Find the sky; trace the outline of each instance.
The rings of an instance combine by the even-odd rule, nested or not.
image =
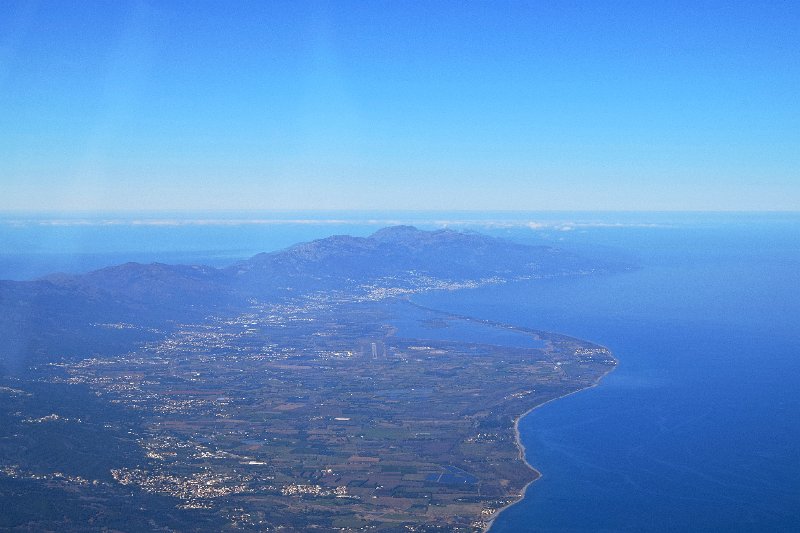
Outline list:
[[[433,210],[800,210],[800,2],[614,1],[337,2],[3,1],[0,7],[0,211],[42,211],[384,209]]]

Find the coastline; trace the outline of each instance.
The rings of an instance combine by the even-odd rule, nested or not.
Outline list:
[[[526,457],[526,449],[522,441],[519,426],[521,419],[525,417],[537,409],[552,402],[562,399],[574,394],[591,389],[598,386],[603,378],[615,370],[617,366],[618,360],[614,358],[615,364],[606,372],[597,378],[595,382],[585,387],[570,392],[561,396],[555,397],[534,406],[520,415],[515,417],[513,426],[515,435],[515,443],[518,449],[519,457],[525,466],[529,468],[534,473],[535,477],[522,488],[519,498],[512,502],[504,506],[497,509],[487,521],[485,526],[482,529],[482,533],[489,533],[494,523],[501,513],[519,503],[525,498],[527,491],[531,484],[541,479],[542,474],[539,470],[529,463]]]
[[[614,363],[608,370],[596,378],[594,382],[585,387],[574,390],[560,396],[555,397],[536,405],[514,418],[513,426],[515,437],[515,444],[518,450],[518,456],[525,466],[534,473],[534,478],[523,487],[518,498],[505,506],[499,508],[487,519],[485,525],[481,528],[482,533],[489,533],[494,523],[503,511],[517,504],[523,500],[530,485],[540,479],[543,474],[526,460],[525,454],[526,450],[521,437],[519,426],[520,420],[535,410],[549,403],[598,386],[603,379],[617,368],[619,361],[607,347],[569,335],[518,326],[489,319],[483,319],[461,314],[429,307],[419,304],[407,297],[401,300],[414,307],[453,318],[470,322],[475,322],[496,327],[511,329],[532,335],[537,339],[541,339],[556,336],[590,344],[608,351]]]

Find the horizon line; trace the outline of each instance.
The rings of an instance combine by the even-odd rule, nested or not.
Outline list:
[[[67,216],[76,215],[86,216],[91,215],[155,215],[232,214],[260,214],[317,213],[454,213],[476,214],[485,213],[511,214],[562,213],[598,213],[611,214],[615,213],[636,214],[738,214],[800,214],[800,208],[796,209],[601,209],[491,209],[406,209],[388,208],[384,209],[374,208],[282,208],[278,209],[270,208],[259,209],[251,208],[236,209],[216,208],[181,209],[68,209],[64,210],[36,209],[22,209],[0,209],[0,215],[63,215]]]

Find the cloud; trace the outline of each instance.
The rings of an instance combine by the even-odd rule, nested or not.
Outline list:
[[[426,218],[418,213],[410,214],[406,217],[400,216],[391,218],[363,217],[355,215],[347,218],[315,218],[311,217],[295,218],[273,218],[240,216],[232,217],[183,217],[177,216],[143,217],[107,216],[19,217],[0,217],[0,226],[13,227],[93,227],[116,226],[163,227],[181,227],[204,226],[215,227],[304,225],[317,226],[373,226],[380,227],[405,224],[439,228],[529,229],[535,231],[570,231],[578,229],[601,228],[649,228],[670,226],[665,224],[634,222],[628,223],[598,221],[546,220],[538,220],[527,218],[499,218],[491,219],[469,218]]]

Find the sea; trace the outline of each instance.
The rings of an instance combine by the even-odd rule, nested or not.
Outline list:
[[[542,473],[520,502],[501,513],[491,529],[492,533],[576,531],[800,531],[800,213],[433,213],[320,212],[250,213],[1,214],[0,219],[0,279],[32,279],[54,272],[80,272],[128,261],[226,265],[251,255],[334,234],[367,235],[385,225],[409,223],[425,229],[444,227],[478,231],[524,243],[553,245],[607,260],[623,261],[632,268],[618,273],[538,280],[459,291],[445,291],[416,295],[413,300],[428,307],[579,337],[609,347],[620,363],[596,386],[536,408],[521,420],[520,430],[528,461]]]

